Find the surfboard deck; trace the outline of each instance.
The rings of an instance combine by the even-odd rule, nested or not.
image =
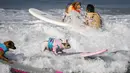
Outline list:
[[[0,60],[0,62],[4,64],[9,64],[7,65],[11,66],[10,71],[12,73],[64,73],[58,70],[55,70],[51,68],[41,68],[43,69],[34,67],[27,65],[26,65],[19,63],[15,62],[12,64],[10,64],[2,60]]]
[[[83,57],[85,57],[92,56],[101,54],[108,51],[108,49],[102,49],[104,50],[100,50],[95,52],[85,52],[79,54]]]
[[[79,27],[72,26],[71,24],[65,23],[61,21],[55,20],[57,19],[51,19],[54,17],[51,18],[46,16],[46,13],[40,10],[33,8],[31,8],[28,10],[30,14],[37,18],[46,22],[60,26],[62,26],[68,29],[68,30],[76,32],[84,36],[88,36],[83,32],[86,32],[82,29],[79,29]],[[78,29],[78,30],[77,31],[77,29]]]
[[[46,14],[46,13],[40,10],[34,8],[30,8],[29,11],[29,13],[33,15],[35,17],[42,20],[56,25],[62,26],[66,27],[64,26],[68,26],[69,25],[65,23],[57,20],[55,18],[55,20],[51,18],[45,16]]]
[[[66,56],[75,55],[79,55],[83,57],[91,56],[98,55],[104,53],[108,51],[107,49],[102,49],[104,50],[100,50],[95,52],[68,52],[58,54],[61,56]]]

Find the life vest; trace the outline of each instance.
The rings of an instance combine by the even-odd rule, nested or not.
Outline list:
[[[4,44],[0,43],[0,49],[2,52],[3,50],[5,54],[8,50],[6,46]]]
[[[50,51],[51,51],[55,50],[55,52],[57,48],[58,49],[62,48],[62,44],[60,40],[53,38],[49,38],[48,43],[48,47]]]
[[[48,43],[48,47],[50,51],[52,50],[53,46],[54,38],[49,38]]]

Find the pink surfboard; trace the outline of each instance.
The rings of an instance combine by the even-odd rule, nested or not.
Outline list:
[[[107,51],[108,51],[108,49],[104,49],[96,52],[87,52],[81,53],[81,56],[85,57],[90,56],[101,54]]]
[[[54,73],[63,73],[63,72],[56,70],[56,72]]]

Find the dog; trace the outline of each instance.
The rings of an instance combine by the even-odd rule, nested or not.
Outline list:
[[[47,50],[51,51],[56,55],[58,55],[60,53],[66,53],[62,50],[66,49],[70,49],[71,47],[67,39],[59,39],[53,38],[49,38],[49,40],[44,41],[44,44],[43,42],[44,47],[43,47],[45,52],[45,50]]]
[[[13,41],[9,40],[10,41],[5,41],[4,43],[0,43],[0,59],[1,59],[9,63],[13,63],[11,62],[10,62],[8,58],[4,56],[6,52],[10,50],[11,49],[15,50],[16,49],[15,45]]]

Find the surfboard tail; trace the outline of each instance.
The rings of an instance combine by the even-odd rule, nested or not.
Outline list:
[[[28,72],[21,70],[15,68],[11,68],[10,71],[12,73],[30,73]]]
[[[82,53],[81,52],[81,56],[85,57],[90,56],[101,54],[108,51],[108,49],[104,49],[96,52],[88,52],[84,53],[86,52]]]

